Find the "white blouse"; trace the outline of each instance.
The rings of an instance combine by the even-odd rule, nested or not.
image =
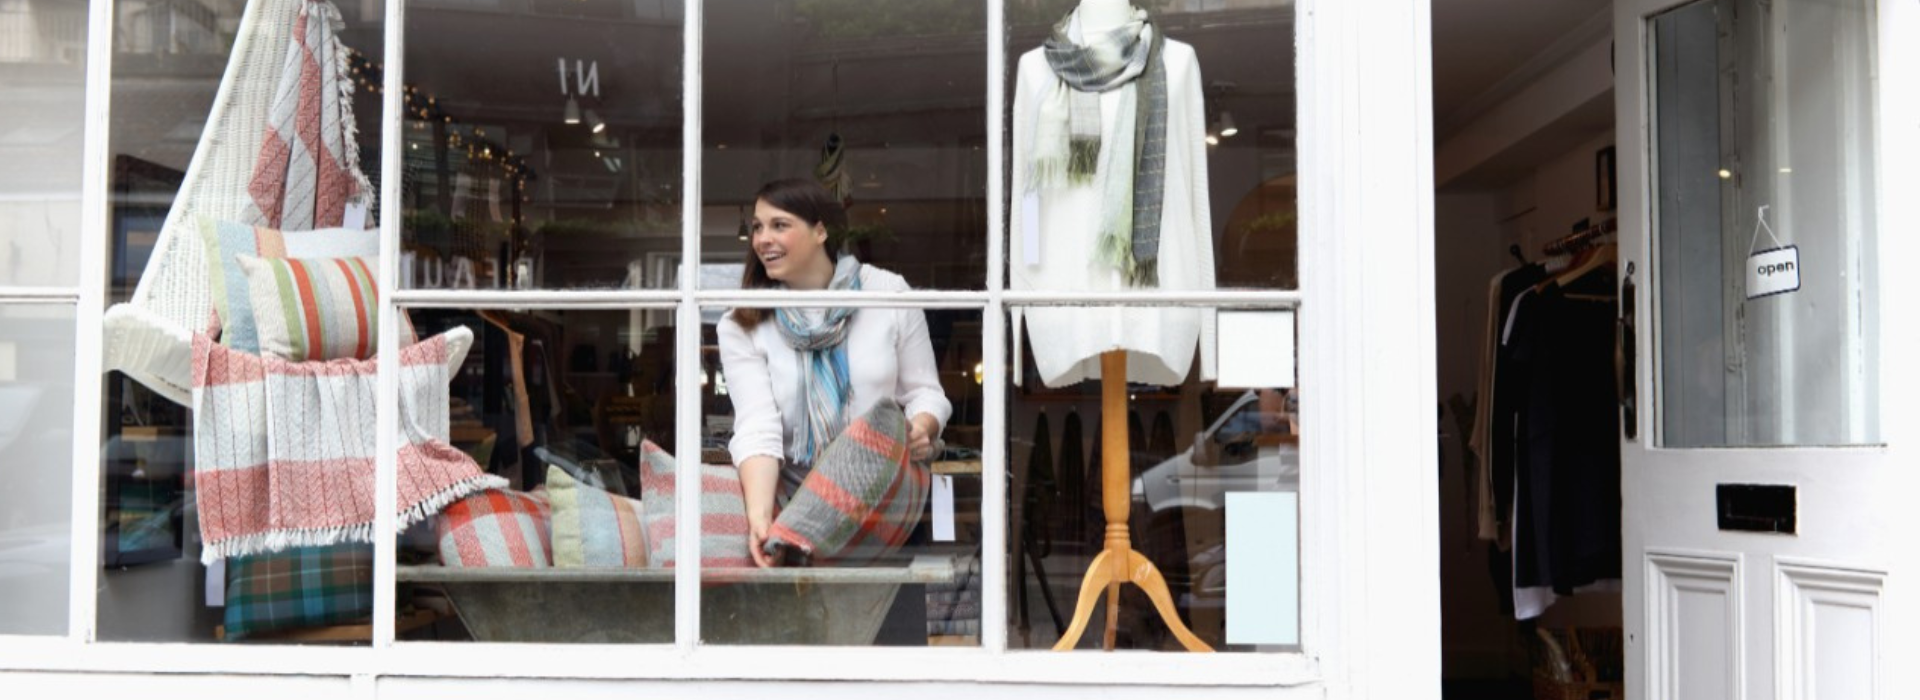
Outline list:
[[[728,447],[735,465],[753,456],[768,456],[786,462],[785,446],[805,429],[805,407],[799,384],[803,371],[800,353],[787,345],[771,316],[749,331],[737,324],[730,310],[718,324],[720,352],[727,389],[734,408],[733,436]],[[881,398],[893,398],[910,418],[922,412],[931,415],[944,427],[953,410],[941,387],[924,313],[912,308],[860,308],[851,315],[846,343],[851,381],[851,394],[847,417],[849,421],[871,409]],[[871,265],[861,266],[862,291],[888,292],[907,291],[910,287],[901,276]]]
[[[1057,387],[1099,378],[1099,355],[1114,348],[1127,350],[1128,381],[1165,386],[1184,383],[1198,343],[1201,379],[1215,378],[1215,310],[1171,307],[1088,308],[1084,307],[1012,307],[1016,363],[1022,329],[1031,336],[1036,367],[1046,386]],[[1027,160],[1041,96],[1056,80],[1041,48],[1020,57],[1014,101],[1014,118],[1010,286],[1015,290],[1082,291],[1127,291],[1118,271],[1093,261],[1102,220],[1101,197],[1107,172],[1099,169],[1090,184],[1048,190],[1030,200],[1025,193]],[[1160,290],[1206,290],[1215,288],[1215,265],[1207,179],[1203,85],[1195,52],[1191,46],[1168,38],[1163,48],[1168,84],[1165,178],[1158,266]],[[1103,142],[1112,144],[1124,91],[1115,90],[1100,95]]]

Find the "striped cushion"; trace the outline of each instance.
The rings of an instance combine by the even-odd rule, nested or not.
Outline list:
[[[261,353],[292,361],[371,358],[376,349],[375,337],[379,304],[371,258],[356,257],[344,258],[272,259],[243,255],[236,256],[247,279]]]
[[[220,324],[220,343],[234,349],[258,354],[259,346],[252,302],[246,276],[238,262],[238,255],[248,255],[267,259],[288,258],[373,257],[378,253],[378,230],[326,229],[303,231],[284,231],[203,217],[198,221],[201,240],[208,261],[209,285],[214,310]]]
[[[469,496],[448,507],[436,521],[441,561],[444,565],[454,567],[501,567],[544,568],[552,565],[548,502],[533,495],[509,490],[492,490]]]
[[[235,641],[266,632],[290,628],[326,626],[363,620],[371,616],[373,604],[373,552],[370,544],[343,544],[330,546],[296,548],[274,554],[230,557],[227,561],[226,607],[224,613],[224,639]]]
[[[748,528],[742,490],[737,469],[730,465],[702,465],[701,522],[701,567],[706,568],[753,567],[747,546]],[[674,567],[676,559],[675,478],[676,464],[673,457],[650,441],[644,441],[640,466],[644,513],[643,526],[650,547],[649,560],[653,567]]]
[[[769,529],[766,550],[775,555],[784,545],[799,549],[813,564],[865,564],[888,555],[904,544],[922,518],[932,480],[927,468],[910,463],[907,441],[907,426],[903,410],[885,399],[853,422],[823,450],[815,465]]]
[[[553,554],[555,567],[645,567],[648,559],[647,544],[641,524],[642,502],[581,484],[559,467],[549,466],[546,478],[548,497],[551,505]]]

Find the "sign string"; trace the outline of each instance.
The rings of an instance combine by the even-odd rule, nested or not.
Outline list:
[[[1749,256],[1753,255],[1757,244],[1760,232],[1764,229],[1768,236],[1778,249],[1787,247],[1777,236],[1771,226],[1766,222],[1766,217],[1771,205],[1760,205],[1757,212],[1756,224],[1749,247]]]

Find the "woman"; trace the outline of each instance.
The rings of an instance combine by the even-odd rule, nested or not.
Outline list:
[[[810,469],[814,456],[852,420],[886,397],[895,400],[908,416],[910,449],[915,459],[926,459],[952,408],[941,390],[924,314],[920,310],[883,308],[777,309],[737,308],[724,315],[718,327],[722,363],[735,413],[734,436],[728,446],[741,477],[750,530],[749,549],[759,567],[774,565],[762,548],[774,518],[776,491],[782,503],[794,493]],[[909,289],[902,277],[827,249],[828,230],[846,226],[845,208],[823,187],[812,180],[792,179],[768,183],[757,193],[743,288],[891,292]]]

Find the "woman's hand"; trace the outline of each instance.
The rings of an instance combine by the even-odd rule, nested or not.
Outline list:
[[[928,413],[918,413],[911,418],[909,425],[908,445],[910,454],[915,461],[925,461],[933,456],[933,441],[940,428],[938,420]]]
[[[778,483],[780,464],[778,460],[767,456],[753,456],[742,461],[738,466],[741,475],[744,503],[749,526],[749,553],[756,565],[763,568],[776,566],[763,549],[773,518],[774,495]]]

